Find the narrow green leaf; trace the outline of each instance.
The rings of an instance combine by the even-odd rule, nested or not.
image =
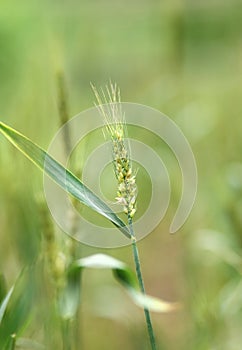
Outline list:
[[[2,313],[0,327],[0,349],[9,349],[14,339],[11,335],[16,335],[17,338],[21,332],[27,324],[31,316],[31,310],[33,303],[35,292],[35,271],[31,268],[29,268],[24,270],[18,278],[14,285],[10,290],[4,300],[4,304],[5,305],[1,304]]]
[[[0,273],[0,306],[7,293],[6,282],[3,274]]]
[[[168,312],[176,310],[180,307],[180,303],[172,303],[166,302],[160,299],[145,295],[139,291],[139,289],[135,274],[132,271],[126,264],[110,256],[103,254],[96,254],[75,261],[70,268],[70,275],[85,268],[110,269],[113,271],[114,275],[117,279],[125,288],[131,298],[135,304],[142,308],[148,309],[155,312]]]
[[[1,325],[2,319],[4,315],[5,311],[7,307],[12,294],[14,289],[14,285],[9,291],[1,303],[0,308],[0,327]]]
[[[58,310],[59,314],[63,320],[66,320],[74,318],[78,310],[80,304],[80,300],[81,286],[80,284],[81,280],[80,271],[76,270],[73,270],[68,273],[67,278],[66,285],[63,290],[59,293],[57,302]]]
[[[11,143],[44,172],[62,188],[81,202],[95,211],[108,219],[124,234],[130,239],[130,234],[125,224],[106,204],[87,187],[73,174],[50,156],[41,148],[29,139],[0,121],[0,131]]]
[[[12,334],[10,337],[10,340],[8,345],[7,350],[15,350],[16,342],[16,334]]]

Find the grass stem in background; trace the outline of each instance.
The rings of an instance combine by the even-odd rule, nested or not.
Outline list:
[[[72,151],[71,146],[71,135],[69,125],[67,124],[70,118],[67,89],[65,76],[63,71],[58,71],[57,76],[58,104],[59,115],[61,126],[65,125],[64,132],[64,138],[63,140],[66,157],[69,157]],[[74,345],[75,349],[78,349],[81,343],[82,339],[81,332],[82,334],[81,319],[81,315],[80,308],[76,311],[76,315],[71,326],[69,320],[62,322],[67,322],[63,326],[64,336],[66,341],[66,337],[70,337],[72,332],[74,337],[75,343]],[[78,228],[77,227],[78,215],[76,212],[73,214],[67,213],[68,218],[67,218],[70,222],[70,232],[73,237],[75,237]],[[76,255],[76,247],[73,239],[66,237],[66,241],[69,245],[69,250],[71,262],[75,259]],[[75,208],[79,202],[74,198],[72,198],[72,203]],[[78,169],[78,177],[81,177],[81,169]],[[63,348],[69,350],[66,346]]]
[[[57,80],[58,100],[58,108],[61,127],[69,121],[69,112],[68,103],[67,90],[65,81],[64,74],[61,70],[57,74]],[[67,127],[64,128],[64,143],[66,155],[69,155],[71,150],[71,140],[70,131],[67,124]]]

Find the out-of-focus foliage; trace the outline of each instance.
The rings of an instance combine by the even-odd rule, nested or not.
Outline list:
[[[199,179],[198,194],[194,209],[183,229],[174,236],[169,236],[167,232],[179,199],[180,189],[177,184],[180,177],[178,165],[167,148],[150,135],[150,143],[164,160],[170,173],[173,189],[171,205],[165,218],[153,233],[139,244],[147,292],[171,301],[180,300],[185,304],[183,310],[171,315],[153,315],[154,326],[161,349],[190,349],[206,350],[210,349],[229,350],[240,349],[242,316],[241,284],[242,230],[242,166],[241,75],[242,2],[238,0],[190,1],[132,1],[113,2],[109,0],[93,1],[15,1],[2,0],[0,6],[0,111],[1,119],[46,148],[60,124],[57,105],[56,76],[61,69],[66,77],[71,116],[93,105],[94,97],[90,88],[90,81],[97,86],[105,84],[110,78],[120,85],[123,100],[146,104],[159,109],[168,115],[179,125],[190,142],[197,162]],[[5,277],[7,286],[1,282],[0,300],[13,284],[23,267],[41,259],[41,226],[37,197],[43,193],[41,173],[1,137],[0,149],[0,271]],[[82,296],[83,303],[80,318],[82,325],[81,336],[84,349],[146,349],[147,345],[142,313],[132,306],[124,294],[120,294],[110,275],[105,272],[97,273],[93,271],[84,276],[85,289]],[[43,327],[51,328],[55,322],[54,309],[49,306],[50,292],[47,281],[42,287],[31,324],[22,335],[44,344]],[[107,252],[131,265],[129,247]],[[85,143],[85,152],[75,159],[78,167],[95,146],[95,137]],[[76,244],[79,257],[101,251]],[[146,202],[144,193],[139,189],[142,205]],[[58,344],[58,334],[53,333],[53,344]],[[106,297],[99,291],[105,286]],[[117,304],[116,295],[121,295]]]

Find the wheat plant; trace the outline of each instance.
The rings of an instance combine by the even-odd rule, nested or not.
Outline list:
[[[145,288],[141,268],[136,236],[133,227],[133,218],[137,209],[137,193],[136,176],[132,168],[132,163],[130,157],[129,150],[125,142],[125,138],[127,138],[127,129],[125,126],[125,118],[122,110],[120,89],[117,85],[110,82],[106,87],[105,92],[102,88],[100,94],[92,84],[93,90],[99,105],[97,107],[101,115],[104,119],[106,123],[106,128],[111,139],[112,143],[112,147],[114,171],[118,184],[117,196],[116,199],[117,203],[122,205],[124,213],[127,215],[130,237],[131,241],[136,272],[141,292],[145,295]],[[145,317],[152,350],[156,350],[156,344],[150,313],[148,309],[144,308]]]
[[[23,154],[65,191],[76,201],[80,202],[110,221],[119,230],[119,234],[123,234],[131,240],[136,270],[136,274],[123,262],[105,254],[95,254],[77,259],[70,250],[67,236],[62,243],[57,238],[57,234],[50,225],[43,224],[43,248],[54,289],[54,300],[57,322],[61,336],[63,350],[77,350],[79,346],[77,340],[79,336],[73,328],[73,324],[77,319],[81,304],[80,295],[82,288],[82,274],[85,269],[111,269],[116,279],[123,287],[133,302],[144,310],[151,346],[152,350],[157,349],[149,311],[160,312],[167,312],[177,309],[178,303],[168,303],[160,299],[146,295],[141,269],[136,237],[133,228],[133,218],[137,210],[136,203],[137,195],[136,176],[133,170],[128,148],[125,141],[126,135],[126,129],[120,102],[120,92],[116,85],[111,85],[103,95],[104,102],[109,104],[107,109],[103,106],[100,96],[94,88],[99,104],[98,108],[105,119],[108,133],[112,141],[112,146],[114,170],[117,181],[117,192],[116,201],[123,206],[123,210],[126,215],[128,224],[122,221],[103,200],[93,192],[70,171],[59,163],[44,150],[20,133],[4,123],[0,122],[0,133]],[[48,346],[52,348],[57,346],[48,344],[51,330],[46,329],[45,344],[38,344],[32,339],[22,339],[21,336],[27,325],[37,300],[36,291],[44,282],[38,274],[38,269],[35,265],[25,267],[13,286],[7,290],[0,277],[0,348],[4,350],[13,350],[24,342],[33,348],[44,349]],[[68,148],[69,135],[65,135],[66,148]],[[49,219],[45,210],[43,217]]]

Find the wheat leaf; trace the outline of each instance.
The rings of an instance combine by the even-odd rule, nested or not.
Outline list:
[[[108,219],[124,234],[130,239],[130,234],[124,222],[97,196],[73,174],[49,155],[41,148],[26,137],[0,121],[0,132],[20,151],[44,172],[62,188],[82,203]]]
[[[123,262],[105,254],[96,254],[75,261],[70,267],[69,274],[70,276],[74,276],[79,273],[81,273],[84,268],[107,269],[111,269],[115,277],[123,286],[135,304],[142,308],[148,309],[154,312],[168,312],[176,310],[180,307],[180,303],[173,303],[167,302],[157,298],[141,293],[138,286],[137,282],[136,277],[132,270]],[[61,309],[62,317],[66,318],[70,318],[75,315],[69,311],[73,309],[66,307],[69,306],[65,303],[63,303]],[[63,295],[65,301],[69,299],[67,294],[70,293],[69,287],[65,296],[65,291]]]

